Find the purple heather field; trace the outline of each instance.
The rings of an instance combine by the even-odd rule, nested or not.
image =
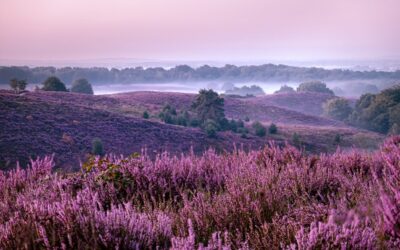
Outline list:
[[[400,0],[78,0],[0,0],[0,250],[165,250],[398,250],[400,246]]]

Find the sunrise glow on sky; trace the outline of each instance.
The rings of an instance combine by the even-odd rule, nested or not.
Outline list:
[[[298,59],[358,59],[391,58],[400,59],[400,0],[395,0],[157,0],[0,0],[0,59],[69,59],[108,58],[178,59],[191,60],[255,60],[267,58]]]

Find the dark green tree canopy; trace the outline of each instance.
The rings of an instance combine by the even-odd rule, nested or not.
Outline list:
[[[67,90],[65,84],[58,78],[53,76],[48,78],[43,82],[43,85],[42,90],[49,91],[60,91],[67,92]]]
[[[355,105],[355,110],[351,117],[351,121],[353,124],[364,128],[383,133],[387,133],[390,132],[391,128],[400,124],[400,84],[395,86],[384,90],[380,93],[375,95],[369,94],[362,95]]]
[[[311,82],[307,82],[301,83],[297,89],[298,92],[313,92],[324,93],[334,95],[334,93],[331,89],[327,88],[326,84],[320,81],[309,81]]]
[[[87,94],[94,94],[92,87],[92,86],[88,81],[87,79],[83,78],[82,78],[74,81],[71,88],[71,92]]]
[[[350,105],[348,100],[344,98],[332,98],[334,99],[330,99],[325,103],[323,104],[324,114],[326,116],[333,119],[343,121],[349,118],[349,117],[352,112],[352,108]]]
[[[208,120],[215,120],[218,124],[225,118],[224,109],[224,99],[220,97],[217,93],[212,90],[208,90],[202,89],[196,97],[196,98],[192,104],[192,108],[197,115],[198,119],[203,123]]]

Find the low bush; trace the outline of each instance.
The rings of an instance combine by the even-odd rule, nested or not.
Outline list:
[[[257,121],[253,123],[252,126],[253,129],[255,134],[256,135],[260,137],[264,137],[266,135],[266,131],[267,131],[265,126],[260,123],[260,122]]]
[[[268,129],[269,133],[272,134],[277,134],[278,132],[278,127],[273,123],[272,122]]]

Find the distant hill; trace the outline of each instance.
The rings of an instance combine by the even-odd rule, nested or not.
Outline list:
[[[43,82],[48,76],[57,76],[68,85],[78,78],[85,78],[94,84],[111,83],[179,82],[192,81],[231,81],[235,82],[246,81],[277,81],[281,82],[292,81],[302,81],[317,80],[332,81],[355,80],[400,80],[400,70],[394,72],[374,71],[354,71],[342,69],[332,69],[296,67],[284,65],[265,64],[256,66],[244,66],[226,65],[223,67],[217,67],[205,65],[197,68],[193,68],[187,65],[180,65],[169,69],[165,69],[160,67],[152,68],[146,68],[140,67],[119,69],[113,68],[112,69],[97,67],[88,68],[70,67],[57,68],[53,67],[19,67],[15,66],[11,67],[0,67],[0,84],[8,83],[11,78],[26,79],[28,82],[37,83]]]

